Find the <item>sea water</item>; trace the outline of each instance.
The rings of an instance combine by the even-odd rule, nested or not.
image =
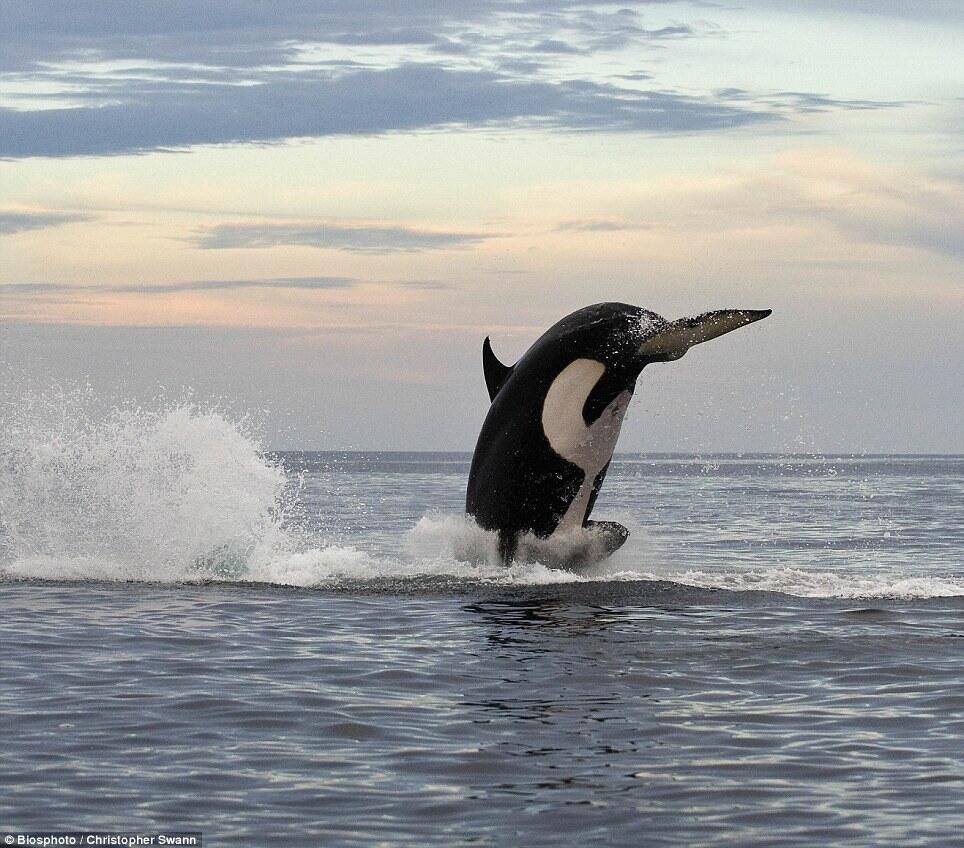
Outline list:
[[[208,844],[363,845],[961,845],[964,819],[964,456],[618,455],[593,515],[623,522],[633,535],[612,560],[571,573],[533,562],[499,565],[491,538],[462,517],[468,453],[267,453],[245,427],[216,410],[186,404],[122,405],[93,416],[82,393],[46,393],[3,407],[0,434],[0,826],[6,830],[201,830]]]

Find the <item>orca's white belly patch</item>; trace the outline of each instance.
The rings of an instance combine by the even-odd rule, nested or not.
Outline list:
[[[632,395],[627,389],[614,398],[592,425],[587,426],[582,414],[586,401],[593,389],[605,372],[603,363],[590,359],[578,359],[569,364],[555,379],[547,392],[542,411],[542,427],[551,447],[559,456],[576,465],[584,472],[584,479],[577,494],[559,523],[554,534],[567,533],[582,527],[595,479],[612,457],[625,413]]]

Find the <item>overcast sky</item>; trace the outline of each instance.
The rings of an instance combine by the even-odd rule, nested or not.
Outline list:
[[[272,447],[471,450],[487,406],[480,355],[483,336],[510,363],[549,325],[573,309],[606,299],[634,303],[672,318],[718,308],[773,308],[773,317],[644,372],[619,447],[627,451],[855,451],[964,452],[964,153],[964,7],[955,0],[774,1],[418,0],[58,2],[0,2],[0,381],[86,380],[105,397],[144,399],[187,392],[256,415]]]

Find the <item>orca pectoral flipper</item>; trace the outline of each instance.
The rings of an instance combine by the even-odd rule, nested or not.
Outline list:
[[[538,562],[553,568],[573,569],[597,564],[613,554],[622,546],[630,535],[628,530],[615,521],[588,522],[585,526],[546,538],[525,534],[514,539],[518,548],[511,552],[519,559],[526,562]],[[500,544],[500,551],[506,564],[511,563],[505,556],[507,552]],[[503,543],[506,537],[500,536]]]
[[[601,558],[609,557],[618,550],[627,540],[630,535],[629,530],[621,524],[611,521],[586,521],[586,530],[602,543],[603,551]]]
[[[711,311],[694,317],[679,319],[668,323],[665,328],[646,339],[639,348],[640,355],[666,360],[679,359],[692,347],[723,335],[769,316],[773,310],[741,310],[727,309]]]

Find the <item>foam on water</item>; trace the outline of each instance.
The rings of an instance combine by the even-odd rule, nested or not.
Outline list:
[[[669,578],[678,583],[705,588],[715,588],[736,591],[766,591],[813,598],[903,598],[954,597],[964,596],[964,579],[953,577],[901,577],[887,574],[870,576],[776,566],[771,568],[738,570],[688,570],[673,572]],[[665,575],[635,573],[632,578],[668,579]],[[610,579],[621,579],[618,573]]]
[[[127,404],[94,415],[90,390],[21,392],[15,399],[0,399],[0,578],[173,582],[196,581],[252,581],[310,587],[339,581],[436,576],[504,585],[599,581],[669,580],[690,585],[735,590],[764,590],[808,597],[927,597],[964,595],[964,579],[956,577],[911,577],[839,573],[783,567],[747,569],[674,569],[641,528],[634,528],[630,542],[611,559],[575,572],[522,561],[507,568],[498,563],[496,539],[463,516],[426,515],[399,540],[398,554],[379,556],[347,543],[332,544],[297,529],[290,519],[297,509],[298,486],[268,454],[249,428],[216,409],[185,403],[157,403],[151,410]]]

